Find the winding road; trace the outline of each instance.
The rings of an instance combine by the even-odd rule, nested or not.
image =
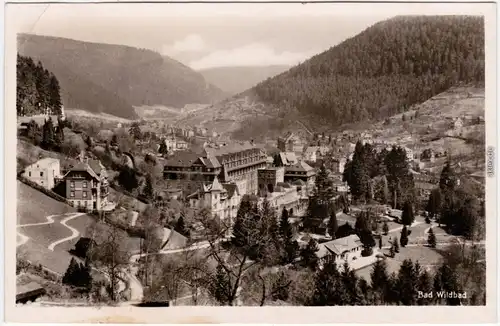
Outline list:
[[[56,215],[52,215],[46,216],[47,222],[33,223],[17,225],[17,228],[21,228],[47,225],[56,223],[53,217],[64,216],[69,216],[60,221],[60,224],[67,228],[72,232],[71,236],[52,242],[47,248],[52,251],[54,251],[55,246],[74,239],[80,236],[80,232],[74,228],[67,225],[66,223],[73,219],[86,214],[84,213],[68,213],[66,214]],[[18,247],[28,242],[30,238],[18,231],[17,232],[18,236],[22,239],[17,243],[17,247]]]
[[[72,234],[71,236],[58,240],[49,245],[48,248],[49,250],[53,251],[55,247],[56,246],[65,242],[68,241],[72,240],[80,236],[80,232],[76,229],[66,224],[69,221],[80,216],[85,215],[84,213],[76,213],[61,221],[60,224],[71,230]]]

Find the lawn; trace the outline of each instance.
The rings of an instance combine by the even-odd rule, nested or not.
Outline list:
[[[45,217],[49,215],[57,215],[76,211],[74,208],[56,200],[33,188],[32,188],[17,180],[17,223],[22,224],[39,223],[47,221]]]
[[[59,222],[67,216],[58,216],[53,218],[55,222],[51,224],[42,225],[36,226],[18,227],[17,230],[22,234],[30,238],[31,241],[34,241],[43,246],[48,247],[52,243],[58,240],[71,236],[72,235],[72,231]]]
[[[401,264],[405,259],[410,259],[414,262],[418,261],[421,266],[432,267],[438,264],[442,261],[442,255],[435,249],[423,246],[416,247],[410,247],[400,248],[400,252],[396,254],[395,258],[387,258],[386,260],[388,273],[398,272]],[[372,270],[373,265],[365,268],[360,269],[356,271],[357,276],[365,278],[368,281],[370,281],[370,274]],[[386,250],[384,251],[387,253],[389,252]]]
[[[63,275],[66,271],[68,267],[72,257],[68,252],[56,250],[51,252],[47,247],[30,240],[25,244],[17,248],[18,253],[22,258],[27,260],[34,264],[38,265],[39,264],[52,271]]]

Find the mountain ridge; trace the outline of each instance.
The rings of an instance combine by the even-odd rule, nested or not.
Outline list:
[[[484,18],[476,16],[399,16],[374,24],[360,33],[321,53],[277,76],[262,82],[256,86],[206,109],[202,117],[187,117],[183,122],[189,124],[190,119],[207,126],[218,126],[217,121],[229,120],[233,121],[231,128],[219,131],[228,133],[237,138],[259,137],[255,129],[270,135],[283,132],[291,120],[298,119],[313,129],[338,127],[344,124],[366,121],[377,121],[404,111],[455,85],[472,82],[484,83]],[[266,121],[258,117],[261,112],[267,114]],[[239,112],[241,119],[234,115]]]
[[[125,45],[81,41],[67,38],[29,34],[18,34],[18,53],[28,56],[50,68],[61,82],[62,97],[64,105],[76,109],[83,109],[90,112],[103,112],[125,118],[137,118],[133,105],[162,105],[178,107],[193,103],[211,104],[225,97],[224,92],[205,81],[204,77],[185,65],[171,58],[148,49],[141,49]]]

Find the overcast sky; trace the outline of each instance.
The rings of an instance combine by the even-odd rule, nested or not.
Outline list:
[[[393,7],[375,5],[315,4],[169,4],[53,4],[49,5],[8,5],[7,13],[10,25],[15,25],[16,31],[38,34],[64,37],[87,41],[121,44],[151,49],[173,58],[195,69],[203,69],[222,66],[293,65],[325,50],[360,32],[375,23],[399,14],[415,13],[415,8],[408,11],[409,5]],[[435,13],[435,8],[428,7],[426,13]],[[453,7],[449,5],[444,9],[449,11]]]

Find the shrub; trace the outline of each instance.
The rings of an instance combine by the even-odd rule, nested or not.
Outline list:
[[[363,257],[371,256],[373,254],[373,250],[372,247],[368,246],[365,246],[362,251],[361,254],[362,258]]]

